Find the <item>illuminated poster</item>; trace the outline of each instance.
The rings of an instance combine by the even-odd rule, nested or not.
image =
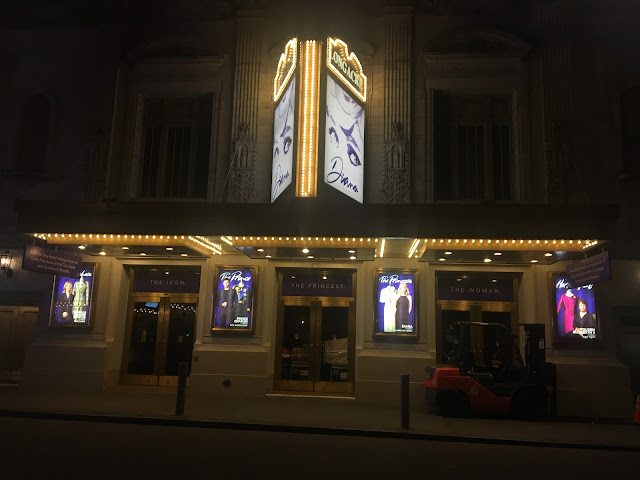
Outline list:
[[[401,334],[416,334],[417,303],[416,292],[416,273],[384,270],[377,270],[376,275],[375,307],[376,316],[374,329],[376,334],[387,334],[394,336]]]
[[[365,158],[364,145],[364,108],[349,95],[331,76],[327,76],[326,120],[325,127],[325,182],[357,201],[363,204],[364,162]]]
[[[80,272],[77,277],[58,276],[54,277],[54,285],[53,298],[49,324],[51,326],[63,326],[86,327],[90,325],[92,314],[93,295],[96,273],[96,264],[82,264]]]
[[[271,202],[274,202],[292,181],[292,172],[295,132],[295,91],[296,77],[294,76],[286,90],[283,94],[276,108],[274,118],[273,147],[272,179]]]
[[[592,284],[571,288],[566,277],[559,275],[553,275],[553,282],[554,302],[553,306],[556,337],[556,341],[570,340],[574,341],[597,340],[599,333],[596,314],[597,308],[595,289],[595,285]]]
[[[213,296],[213,316],[211,330],[229,330],[251,332],[253,328],[255,314],[254,307],[255,277],[256,267],[226,267],[218,269],[216,277],[216,291]]]

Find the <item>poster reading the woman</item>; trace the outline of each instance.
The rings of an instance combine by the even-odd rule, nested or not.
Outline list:
[[[596,303],[595,288],[593,284],[576,287],[571,287],[566,278],[557,275],[554,279],[555,305],[557,332],[559,338],[565,337],[573,337],[593,340],[597,339]]]
[[[381,333],[415,333],[415,277],[413,273],[386,272],[382,271],[377,273],[377,296],[378,304],[377,313],[376,332]]]

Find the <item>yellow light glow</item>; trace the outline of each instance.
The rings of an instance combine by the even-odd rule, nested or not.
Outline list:
[[[384,255],[384,251],[386,239],[382,239],[382,241],[380,251],[380,257],[381,259]]]
[[[317,185],[317,164],[318,132],[319,104],[317,100],[319,89],[320,46],[315,40],[308,40],[300,45],[301,74],[302,78],[301,84],[302,90],[299,109],[301,116],[302,127],[298,129],[298,143],[300,147],[298,151],[296,183],[296,196],[303,197],[315,197]]]
[[[280,57],[274,80],[274,84],[273,99],[275,103],[278,100],[289,80],[293,74],[297,65],[297,47],[298,45],[297,38],[293,38],[287,43],[283,52]]]
[[[326,64],[329,69],[339,77],[360,100],[366,103],[367,85],[367,78],[364,74],[360,61],[354,52],[349,52],[348,45],[341,40],[327,37],[327,50]],[[340,59],[344,63],[346,71],[337,68],[331,60],[334,55],[334,51]],[[356,78],[361,83],[361,87],[357,88],[353,83]],[[353,78],[348,78],[348,72],[351,72]]]

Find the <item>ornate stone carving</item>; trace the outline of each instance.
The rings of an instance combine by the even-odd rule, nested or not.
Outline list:
[[[243,203],[255,201],[255,169],[256,143],[250,139],[250,128],[247,122],[243,122],[238,125],[236,135],[236,139],[233,143],[233,153],[229,175],[229,179],[227,191],[227,202]]]
[[[402,138],[402,124],[399,122],[393,122],[393,128],[395,139],[385,142],[384,153],[384,170],[385,174],[382,187],[383,189],[383,196],[385,203],[410,203],[410,183],[408,150],[408,142]]]

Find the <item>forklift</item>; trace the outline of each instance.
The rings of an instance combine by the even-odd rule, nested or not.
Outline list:
[[[437,408],[446,416],[470,416],[491,415],[510,416],[526,419],[542,419],[556,416],[556,395],[555,366],[545,360],[545,324],[522,324],[525,340],[525,360],[523,360],[515,337],[502,323],[466,322],[454,323],[453,347],[446,357],[446,364],[438,364],[427,367],[427,375],[424,383],[426,404]]]

